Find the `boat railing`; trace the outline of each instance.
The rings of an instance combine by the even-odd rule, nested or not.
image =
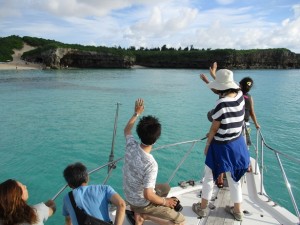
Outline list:
[[[257,129],[256,138],[255,154],[256,158],[255,159],[255,169],[254,173],[257,174],[259,165],[260,163],[260,172],[261,176],[260,185],[260,192],[257,194],[264,195],[269,198],[264,191],[263,186],[264,188],[264,171],[265,167],[264,162],[264,155],[265,151],[264,147],[273,152],[275,155],[279,166],[285,183],[286,188],[288,192],[295,211],[297,216],[299,219],[299,225],[300,223],[300,218],[299,209],[296,202],[293,192],[284,168],[280,157],[281,157],[285,158],[289,160],[300,164],[300,159],[291,156],[281,152],[273,148],[267,144],[260,129]],[[260,157],[260,162],[259,159],[259,155]],[[259,154],[260,151],[260,156]]]
[[[257,171],[259,164],[259,149],[260,151],[260,171],[261,177],[260,190],[259,194],[264,195],[269,198],[264,191],[263,187],[264,181],[264,147],[273,152],[277,159],[283,178],[294,208],[297,215],[299,219],[299,225],[300,223],[300,216],[299,211],[291,186],[289,182],[282,163],[280,157],[280,156],[300,164],[300,159],[295,158],[281,152],[269,146],[266,142],[260,129],[258,129],[256,136],[256,146],[254,146],[255,150],[255,169],[254,173],[256,174],[259,172]],[[109,158],[109,162],[94,169],[88,172],[89,175],[102,169],[108,167],[108,172],[103,184],[105,184],[110,177],[118,162],[124,159],[124,157],[118,158],[117,160],[113,160],[114,158],[114,145],[116,133],[117,125],[118,114],[120,103],[117,103],[117,107],[116,111],[114,128],[113,135],[111,151]],[[152,149],[152,151],[163,149],[185,144],[191,144],[190,148],[187,151],[181,159],[175,169],[172,173],[167,182],[170,183],[183,163],[187,158],[193,150],[196,143],[204,140],[208,137],[204,137],[199,139],[181,142],[169,144],[157,147]],[[61,188],[58,192],[51,200],[55,200],[68,186],[67,183],[65,186]]]
[[[117,125],[119,110],[121,103],[117,102],[116,105],[116,109],[114,125],[113,136],[112,141],[111,152],[109,156],[109,162],[105,164],[98,167],[88,172],[89,175],[102,169],[107,167],[108,168],[108,172],[103,184],[106,184],[112,173],[112,171],[116,168],[116,164],[120,161],[123,160],[124,156],[116,160],[114,160],[114,150]],[[181,142],[169,144],[157,147],[158,148],[153,148],[152,151],[168,148],[180,145],[187,144],[191,143],[191,146],[180,161],[168,180],[168,184],[170,183],[176,174],[176,173],[188,156],[189,156],[193,149],[196,143],[204,140],[208,137],[204,137],[200,139],[199,139]],[[52,200],[55,200],[68,186],[66,183],[52,198]]]
[[[168,148],[177,146],[181,145],[190,144],[190,146],[184,155],[179,162],[167,181],[168,185],[172,181],[177,172],[180,168],[181,166],[190,154],[194,148],[195,144],[202,141],[206,139],[208,137],[202,137],[204,138],[174,143],[160,146],[152,149],[152,152],[155,151]],[[113,169],[115,169],[118,162],[124,159],[124,156],[112,161],[111,157],[110,156],[109,162],[102,165],[88,172],[89,175],[96,172],[106,168],[108,168],[108,172],[105,179],[104,178],[103,184],[105,184],[109,179],[112,173]],[[55,200],[68,186],[66,183],[52,198],[52,200]]]

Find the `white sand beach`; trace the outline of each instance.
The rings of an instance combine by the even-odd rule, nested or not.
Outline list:
[[[14,54],[12,55],[13,59],[12,61],[8,62],[1,62],[0,65],[0,70],[27,70],[42,69],[42,65],[37,63],[33,63],[27,62],[21,59],[21,56],[24,52],[29,51],[33,49],[35,49],[35,47],[30,46],[25,43],[22,49],[20,50],[14,50]]]

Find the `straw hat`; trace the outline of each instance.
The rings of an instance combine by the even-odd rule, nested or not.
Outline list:
[[[216,72],[216,79],[208,84],[208,87],[212,89],[221,90],[219,91],[230,89],[237,89],[241,88],[237,85],[233,79],[233,72],[227,69],[221,69]]]

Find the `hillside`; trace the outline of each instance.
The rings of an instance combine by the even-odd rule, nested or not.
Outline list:
[[[23,48],[19,49],[14,49],[14,54],[12,54],[12,59],[11,61],[0,64],[0,70],[15,69],[19,69],[23,70],[28,69],[38,69],[42,68],[42,65],[40,64],[27,62],[21,59],[21,55],[22,56],[24,52],[27,52],[32,50],[36,48],[24,43],[23,43]]]
[[[16,36],[8,36],[10,37],[0,38],[0,61],[4,62],[8,65],[21,66],[32,66],[36,68],[51,68],[55,69],[74,68],[130,68],[136,65],[155,68],[196,68],[206,69],[210,66],[212,62],[217,61],[220,68],[243,69],[289,69],[300,68],[300,54],[296,54],[287,49],[282,48],[272,49],[252,49],[246,50],[224,49],[196,49],[192,47],[181,49],[167,48],[165,44],[160,48],[147,49],[143,48],[137,49],[133,47],[126,49],[119,47],[89,46],[85,46],[76,44],[67,44],[51,40],[26,36],[22,37]]]

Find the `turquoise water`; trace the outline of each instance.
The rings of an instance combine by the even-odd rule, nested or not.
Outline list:
[[[88,166],[89,170],[107,162],[111,147],[117,101],[122,104],[120,106],[115,147],[115,159],[123,157],[124,145],[123,129],[132,113],[135,99],[140,97],[145,99],[145,115],[149,114],[157,116],[163,124],[163,133],[156,146],[177,142],[202,138],[207,133],[210,124],[206,118],[207,111],[213,107],[217,98],[203,83],[199,78],[200,73],[208,73],[208,70],[142,69],[114,70],[18,71],[0,71],[0,155],[0,182],[10,178],[18,179],[28,186],[31,204],[52,198],[64,184],[62,172],[66,165],[79,160]],[[255,101],[255,110],[265,138],[268,144],[274,148],[291,156],[299,158],[300,110],[300,70],[239,70],[234,73],[236,82],[245,76],[251,76],[255,82],[251,93]],[[265,156],[267,165],[265,170],[266,188],[268,194],[278,202],[293,211],[287,191],[284,187],[274,154],[266,151]],[[174,179],[172,185],[184,179],[199,179],[202,173],[204,159],[203,152],[203,143],[199,143],[184,164],[184,167]],[[160,165],[158,181],[165,183],[188,147],[176,148],[171,151],[157,151],[153,153]],[[299,165],[289,160],[282,159],[299,206],[300,200]],[[121,179],[121,165],[119,165],[108,183],[122,194]],[[64,219],[61,215],[61,201],[66,191],[57,198],[58,212],[45,224],[62,224]],[[100,183],[105,179],[106,169],[91,175],[91,183]],[[254,126],[251,135],[255,136]]]

